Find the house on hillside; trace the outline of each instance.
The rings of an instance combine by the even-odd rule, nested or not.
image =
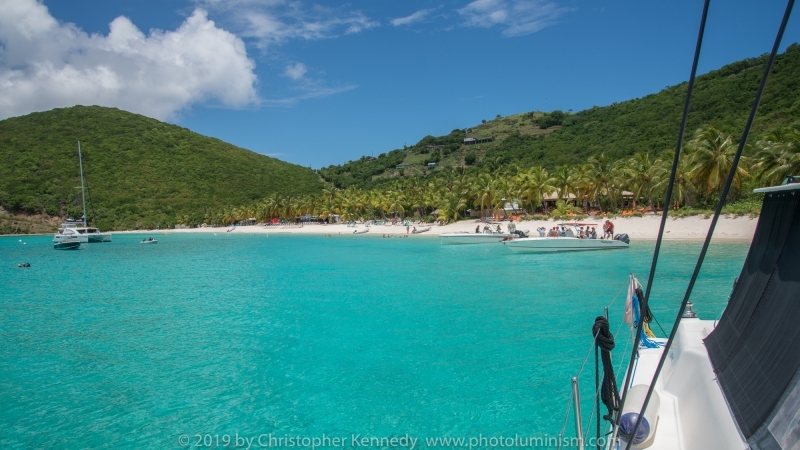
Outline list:
[[[490,138],[480,139],[472,137],[468,137],[463,139],[463,144],[466,145],[471,145],[483,143],[493,142],[495,138]]]
[[[427,164],[427,168],[429,169],[433,169],[435,168],[437,164],[435,162],[431,162]]]
[[[396,165],[396,169],[398,170],[402,170],[408,168],[408,164],[404,163],[399,163],[401,164]]]

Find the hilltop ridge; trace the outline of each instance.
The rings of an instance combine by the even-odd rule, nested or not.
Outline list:
[[[172,227],[176,222],[176,216],[256,200],[272,194],[295,195],[318,192],[324,184],[312,170],[240,148],[217,139],[203,136],[181,127],[114,108],[95,106],[76,106],[29,114],[0,121],[0,206],[13,213],[80,216],[80,179],[78,167],[77,142],[81,141],[84,167],[91,194],[91,202],[87,201],[87,208],[94,206],[96,225],[106,229]]]
[[[614,161],[640,152],[658,154],[674,150],[687,86],[685,82],[649,95],[600,107],[596,106],[576,113],[557,111],[548,112],[534,111],[497,118],[463,129],[456,129],[446,136],[427,136],[412,146],[383,153],[376,158],[367,156],[341,165],[332,165],[318,170],[324,179],[340,188],[351,186],[372,188],[399,176],[420,176],[430,173],[427,163],[436,163],[436,170],[457,166],[497,166],[507,164],[526,166],[539,165],[549,169],[566,164],[577,164],[603,152]],[[689,133],[701,126],[710,125],[737,136],[743,128],[762,74],[767,55],[732,63],[697,77],[687,127]],[[753,129],[755,137],[773,128],[800,121],[800,45],[794,43],[776,59]],[[463,139],[469,136],[479,139],[494,138],[493,142],[465,146]]]

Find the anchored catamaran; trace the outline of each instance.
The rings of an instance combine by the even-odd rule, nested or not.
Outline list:
[[[86,218],[86,210],[84,173],[82,167],[82,158],[80,146],[80,142],[78,142],[79,165],[81,180],[83,215],[79,220],[75,221],[69,220],[61,225],[61,227],[55,235],[53,240],[54,244],[62,243],[66,241],[86,243],[111,242],[112,236],[110,232],[102,232],[97,228],[93,227],[89,227]],[[82,226],[77,225],[82,224]]]

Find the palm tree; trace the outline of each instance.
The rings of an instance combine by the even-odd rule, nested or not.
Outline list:
[[[402,192],[398,190],[394,190],[388,192],[385,199],[385,207],[387,211],[392,213],[395,218],[399,214],[401,219],[405,213],[405,209],[404,204],[405,200],[404,196]]]
[[[585,167],[586,182],[590,184],[588,189],[595,198],[604,193],[608,197],[611,203],[611,209],[616,211],[616,202],[621,172],[617,165],[608,160],[605,154],[603,153],[597,156],[590,157]]]
[[[692,152],[690,156],[691,167],[690,176],[693,182],[707,195],[715,191],[721,194],[726,179],[731,169],[738,144],[728,135],[713,127],[707,126],[697,130],[694,138],[687,144]],[[740,164],[737,168],[733,182],[736,188],[740,187],[742,178],[749,176],[748,172],[741,166],[745,164]],[[742,163],[746,162],[743,156]]]
[[[691,205],[691,194],[694,190],[689,174],[690,170],[689,159],[685,157],[679,160],[674,182],[672,198],[667,202],[677,209],[682,205],[687,206]],[[662,175],[653,185],[653,189],[661,194],[659,198],[665,197],[671,171],[671,162],[674,158],[674,151],[664,153],[664,159],[660,160]]]
[[[329,197],[322,197],[317,207],[320,216],[327,218],[330,223],[332,218],[332,217],[339,212],[336,203]]]
[[[559,198],[568,201],[569,199],[569,195],[576,192],[576,178],[573,174],[573,168],[564,165],[557,167],[553,175],[553,183],[556,188]]]
[[[545,195],[551,194],[558,189],[554,186],[555,180],[549,174],[547,170],[541,167],[533,167],[520,174],[521,192],[521,196],[531,206],[531,213],[538,206],[543,204]]]
[[[660,186],[660,182],[664,177],[664,170],[662,162],[657,159],[653,161],[648,153],[638,153],[628,160],[627,167],[628,171],[626,174],[629,181],[628,187],[634,194],[634,200],[638,198],[646,198],[651,209],[655,212],[655,205],[653,199],[654,193],[657,192],[656,186]]]
[[[482,216],[486,216],[486,212],[484,206],[488,206],[493,204],[494,196],[494,179],[489,173],[482,173],[474,180],[473,191],[477,198],[475,199],[474,206],[480,206]]]
[[[457,192],[450,192],[443,195],[438,202],[438,208],[439,212],[437,220],[441,220],[447,223],[451,221],[456,222],[459,218],[459,211],[463,210],[467,205],[466,200]]]
[[[236,220],[234,210],[231,206],[226,206],[223,210],[220,218],[222,222],[224,225],[228,225],[232,223]]]
[[[755,156],[756,163],[752,165],[752,170],[759,181],[767,185],[779,185],[787,176],[800,173],[800,128],[796,125],[788,129],[780,129],[773,132],[757,143],[759,150]]]
[[[513,203],[514,197],[514,190],[513,186],[505,176],[500,175],[494,180],[493,185],[494,193],[492,205],[495,210],[499,209],[503,211],[504,216],[506,216],[505,203]]]

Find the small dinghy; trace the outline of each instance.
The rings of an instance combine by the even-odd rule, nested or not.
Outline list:
[[[368,227],[367,229],[361,230],[356,230],[352,233],[355,234],[364,234],[368,232],[369,231]]]
[[[424,227],[426,228],[415,229],[411,232],[414,234],[417,234],[424,233],[428,231],[430,231],[431,227]]]
[[[151,237],[147,239],[143,239],[140,243],[141,244],[157,244],[158,242],[157,240]]]

